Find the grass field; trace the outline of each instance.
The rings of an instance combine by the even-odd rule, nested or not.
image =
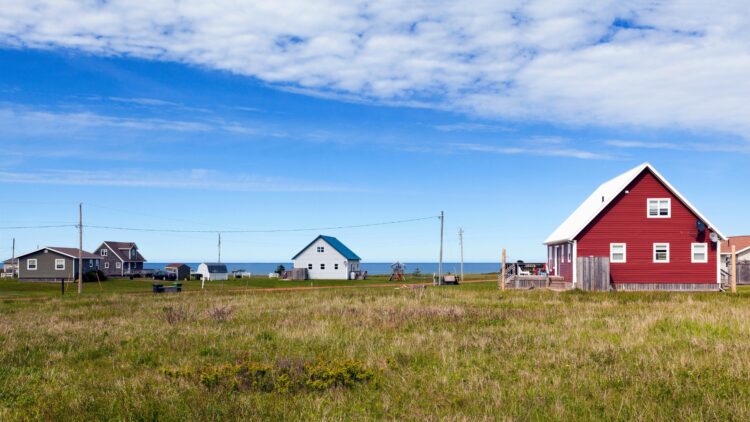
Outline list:
[[[598,293],[535,291],[498,292],[492,282],[426,289],[364,288],[297,291],[219,290],[177,295],[142,295],[108,292],[81,297],[32,294],[29,300],[13,300],[6,285],[0,293],[0,325],[0,420],[103,420],[391,419],[646,420],[749,420],[750,412],[750,290],[735,295],[716,293]]]
[[[203,290],[211,292],[231,291],[235,292],[248,289],[258,289],[324,287],[355,286],[368,286],[382,284],[394,284],[388,280],[388,275],[369,276],[367,280],[323,280],[289,281],[259,277],[221,281],[206,282]],[[148,294],[152,292],[152,283],[159,283],[171,286],[172,282],[154,281],[148,278],[130,280],[126,279],[110,279],[101,283],[93,282],[84,283],[84,296],[103,295],[120,293],[133,294]],[[60,283],[38,282],[20,282],[16,280],[0,279],[0,300],[12,298],[53,297],[58,297],[62,295]],[[201,291],[201,281],[181,281],[184,292],[196,292]],[[431,283],[431,276],[409,277],[404,281],[395,284]],[[497,274],[468,275],[467,280],[497,280]],[[65,283],[65,295],[73,296],[77,295],[77,285],[73,283]]]

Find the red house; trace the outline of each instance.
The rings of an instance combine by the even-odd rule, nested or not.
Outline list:
[[[550,274],[562,276],[570,287],[577,287],[577,257],[609,257],[610,283],[615,290],[718,290],[720,286],[720,241],[726,237],[689,202],[659,173],[648,163],[644,163],[602,184],[546,239]]]

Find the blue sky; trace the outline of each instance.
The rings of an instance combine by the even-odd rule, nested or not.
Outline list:
[[[399,15],[369,3],[368,13],[334,2],[326,16],[310,15],[291,35],[283,24],[306,6],[298,2],[277,10],[255,10],[235,16],[239,24],[211,25],[229,11],[175,8],[171,2],[154,1],[149,16],[115,3],[62,11],[56,3],[30,10],[20,2],[0,22],[0,195],[3,199],[0,227],[76,223],[78,202],[84,202],[85,218],[90,225],[222,231],[237,229],[277,229],[355,225],[446,214],[446,261],[458,259],[457,229],[465,228],[466,261],[494,261],[505,246],[513,259],[541,259],[545,252],[540,243],[598,184],[644,161],[650,161],[726,234],[748,234],[746,213],[750,200],[740,192],[749,175],[748,160],[747,52],[734,47],[731,34],[748,26],[728,23],[719,31],[701,10],[680,9],[684,19],[670,17],[670,9],[623,10],[614,3],[598,10],[542,10],[529,7],[484,13],[486,22],[452,13],[449,5],[432,9],[415,7]],[[438,220],[434,219],[388,226],[329,230],[368,261],[435,261],[438,248]],[[215,233],[150,233],[91,228],[86,231],[84,248],[93,249],[102,240],[135,240],[150,261],[198,261],[216,258]],[[224,261],[286,261],[319,232],[223,234]],[[78,237],[74,228],[0,230],[0,253],[8,255],[13,236],[21,253],[43,245],[75,246]],[[57,23],[58,13],[76,13],[77,22]],[[457,27],[464,35],[452,40]]]

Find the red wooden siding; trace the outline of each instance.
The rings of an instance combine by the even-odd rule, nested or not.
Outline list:
[[[629,194],[623,192],[578,235],[578,257],[593,256],[610,256],[610,243],[626,243],[626,263],[610,263],[611,280],[616,283],[717,283],[717,245],[709,240],[710,230],[707,229],[703,235],[699,235],[696,225],[698,217],[665,187],[650,171],[646,170],[627,187]],[[671,218],[647,218],[647,198],[671,198]],[[691,263],[691,246],[692,242],[704,242],[708,244],[708,263]],[[653,263],[653,243],[670,243],[670,263]]]

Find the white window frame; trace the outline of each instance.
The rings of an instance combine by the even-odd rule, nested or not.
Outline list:
[[[573,245],[569,244],[565,247],[567,247],[567,257],[568,263],[571,263],[572,261],[572,246]]]
[[[320,270],[325,270],[325,263],[321,263],[320,266]]]
[[[313,264],[311,263],[309,263],[307,267],[309,269],[307,270],[312,270],[313,268]]]
[[[58,271],[64,271],[65,269],[65,259],[55,259],[55,270]],[[59,262],[60,263],[62,263],[62,267],[58,267]]]
[[[318,253],[324,253],[325,250],[323,246],[318,246],[316,250],[317,250]]]
[[[699,243],[691,243],[691,263],[708,263],[708,258],[709,252],[708,245],[707,243],[703,243],[697,242]],[[700,246],[704,248],[703,255],[704,253],[704,260],[695,260],[695,256],[696,252],[695,250],[696,246]]]
[[[38,268],[38,260],[36,259],[28,259],[27,262],[27,270],[30,271],[36,271]],[[33,263],[33,269],[32,266],[32,261]]]
[[[109,262],[105,261],[104,266],[105,269],[109,269]]]
[[[627,244],[625,243],[610,243],[610,263],[627,263]],[[615,252],[614,252],[613,248],[615,247],[619,247],[620,245],[622,248],[622,253],[623,257],[622,260],[615,260],[614,257]]]
[[[334,265],[334,270],[338,270],[339,269],[339,265],[340,264],[336,263]]]
[[[663,263],[665,264],[670,263],[670,244],[666,242],[655,242],[657,243],[653,243],[652,262],[661,264]],[[667,246],[666,247],[666,260],[664,261],[657,260],[656,257],[657,247],[661,246],[663,245]]]
[[[121,262],[117,261],[119,262],[116,262],[115,268],[117,269],[121,269]]]
[[[107,257],[108,255],[108,253],[107,249],[101,249],[100,254],[102,256]]]
[[[671,198],[647,198],[647,218],[652,218],[656,219],[661,218],[671,218]],[[667,215],[661,215],[661,209],[660,204],[663,200],[667,202]],[[651,202],[655,201],[656,204],[657,215],[653,216],[650,213],[650,208]]]

